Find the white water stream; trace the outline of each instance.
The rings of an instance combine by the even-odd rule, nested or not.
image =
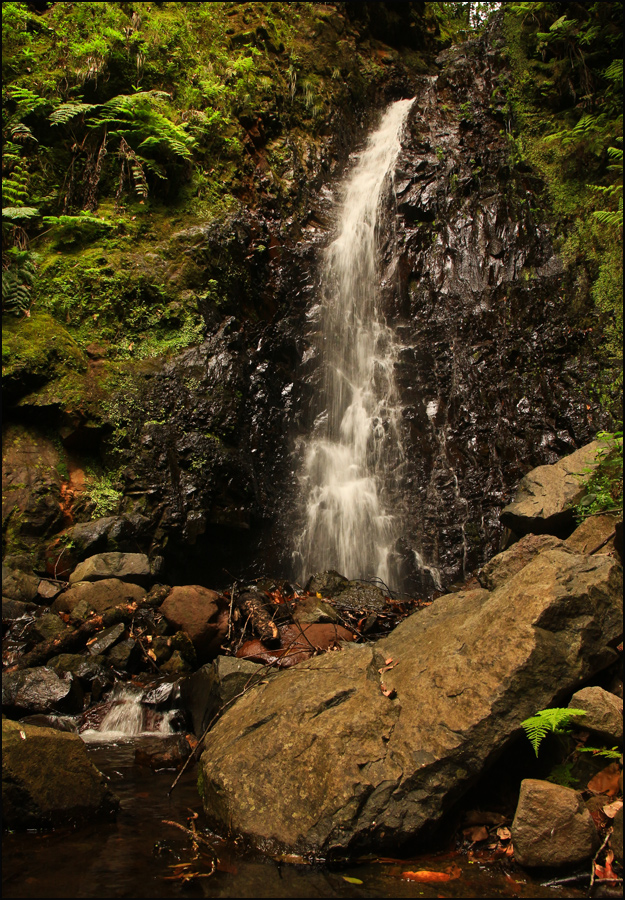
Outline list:
[[[378,576],[392,587],[396,579],[392,557],[399,522],[385,502],[404,456],[399,427],[400,405],[394,375],[398,344],[379,307],[379,230],[385,202],[393,188],[393,177],[405,122],[413,100],[401,100],[390,106],[347,180],[337,237],[325,252],[320,309],[320,351],[325,373],[320,412],[305,450],[301,479],[306,511],[304,527],[296,542],[295,561],[301,581],[314,572],[333,568],[349,578]]]

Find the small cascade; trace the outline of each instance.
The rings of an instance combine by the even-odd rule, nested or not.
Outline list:
[[[392,587],[397,580],[391,555],[398,535],[398,518],[387,506],[387,498],[397,490],[403,455],[399,423],[401,409],[394,374],[398,350],[396,338],[380,310],[379,244],[383,210],[393,186],[393,176],[405,122],[413,100],[401,100],[390,106],[347,180],[337,236],[326,252],[323,262],[321,303],[310,313],[319,328],[319,349],[325,377],[319,400],[320,408],[311,437],[306,442],[300,478],[305,504],[305,524],[295,543],[294,562],[301,581],[313,572],[333,568],[349,578],[376,576]]]
[[[127,740],[147,734],[153,735],[158,734],[165,735],[174,733],[172,723],[178,714],[178,710],[170,709],[157,713],[150,704],[149,694],[131,684],[117,684],[107,704],[107,710],[99,722],[88,722],[86,728],[81,731],[81,738],[87,742],[110,743]]]

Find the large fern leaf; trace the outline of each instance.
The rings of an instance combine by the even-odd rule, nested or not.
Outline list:
[[[541,742],[548,733],[565,731],[574,717],[586,715],[586,711],[577,709],[563,708],[551,708],[539,711],[536,715],[525,720],[521,723],[537,757]]]

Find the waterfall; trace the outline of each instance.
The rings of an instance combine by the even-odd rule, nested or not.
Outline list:
[[[393,373],[398,349],[394,334],[380,310],[379,238],[383,208],[393,184],[394,167],[400,148],[404,125],[413,100],[401,100],[390,106],[347,179],[337,235],[323,257],[321,302],[312,313],[319,323],[319,352],[325,375],[312,435],[305,442],[300,478],[306,518],[293,555],[301,580],[314,572],[334,568],[349,578],[377,576],[390,585],[396,580],[392,556],[400,522],[384,503],[396,484],[403,454],[399,423],[401,409]]]

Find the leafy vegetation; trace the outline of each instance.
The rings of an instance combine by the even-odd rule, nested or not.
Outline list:
[[[597,437],[603,444],[600,454],[599,464],[593,471],[590,479],[587,484],[587,492],[576,508],[576,517],[580,522],[592,515],[613,512],[622,512],[623,506],[623,439],[622,432],[614,433],[600,432]]]
[[[513,159],[529,162],[544,177],[557,220],[561,253],[568,270],[571,314],[602,333],[603,373],[596,386],[598,397],[617,422],[622,421],[622,340],[623,335],[622,208],[623,186],[622,136],[623,114],[622,3],[598,3],[527,2],[504,4],[507,51],[513,70],[513,80],[505,85],[509,106],[509,135]]]
[[[564,708],[551,708],[542,710],[535,715],[523,721],[521,725],[537,756],[542,742],[548,733],[565,732],[570,725],[572,719],[587,713],[583,710]]]

